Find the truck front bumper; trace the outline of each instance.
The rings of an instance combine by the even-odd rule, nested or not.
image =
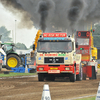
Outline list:
[[[43,73],[54,74],[67,73],[74,73],[74,65],[61,65],[57,66],[45,65],[38,65],[37,68],[37,73]]]

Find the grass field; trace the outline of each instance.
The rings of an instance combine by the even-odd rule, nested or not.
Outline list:
[[[19,76],[23,76],[32,75],[36,75],[38,73],[15,73],[11,72],[8,74],[1,73],[0,76],[1,77],[6,77]]]
[[[95,100],[96,97],[89,97],[89,98],[77,99],[75,100]]]

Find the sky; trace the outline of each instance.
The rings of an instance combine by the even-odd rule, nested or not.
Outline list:
[[[32,44],[35,39],[35,38],[37,31],[34,27],[31,29],[25,29],[27,28],[19,29],[18,26],[19,21],[20,23],[20,18],[18,18],[18,17],[14,15],[3,7],[1,3],[0,6],[0,27],[3,26],[4,26],[8,29],[6,30],[10,30],[11,32],[10,37],[12,37],[15,44],[15,35],[16,37],[16,43],[19,43],[17,42],[23,43],[29,48]],[[16,23],[15,21],[16,19]],[[14,30],[16,29],[16,31]],[[16,25],[16,28],[15,27]],[[16,33],[16,36],[15,34]]]

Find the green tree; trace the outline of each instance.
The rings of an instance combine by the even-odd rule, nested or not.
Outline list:
[[[27,48],[25,44],[21,43],[17,43],[16,45],[16,49],[27,50]]]
[[[94,25],[93,28],[95,30],[92,35],[93,35],[94,41],[94,46],[96,47],[100,47],[100,23],[98,23]]]
[[[9,31],[3,26],[1,27],[0,28],[0,35],[2,35],[1,39],[2,43],[7,42],[11,42],[11,38],[9,37],[10,33],[10,31]]]
[[[29,49],[33,49],[33,45],[32,44],[29,48]]]

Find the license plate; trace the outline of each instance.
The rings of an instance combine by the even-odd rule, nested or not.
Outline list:
[[[48,73],[60,73],[60,70],[48,70]]]

